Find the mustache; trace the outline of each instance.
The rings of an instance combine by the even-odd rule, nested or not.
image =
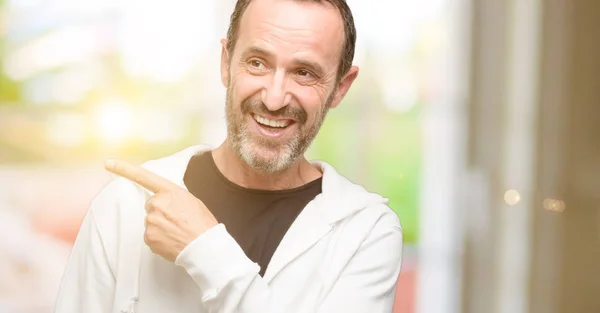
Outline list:
[[[265,104],[259,100],[247,99],[241,102],[241,109],[244,114],[254,113],[260,115],[272,116],[276,118],[287,119],[292,119],[302,124],[306,123],[308,118],[306,111],[301,108],[288,105],[279,109],[275,111],[269,110]]]

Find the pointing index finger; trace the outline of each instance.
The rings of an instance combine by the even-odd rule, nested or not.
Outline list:
[[[116,174],[133,182],[145,188],[154,193],[158,193],[160,191],[171,190],[179,187],[172,182],[145,169],[140,166],[130,164],[121,160],[110,159],[105,162],[105,169],[110,172]]]

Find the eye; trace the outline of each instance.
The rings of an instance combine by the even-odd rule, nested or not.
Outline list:
[[[252,74],[255,75],[262,75],[267,73],[269,69],[267,63],[266,63],[262,60],[258,58],[251,58],[246,61],[246,65],[245,66],[247,71]]]
[[[309,72],[310,71],[305,70],[298,70],[297,73],[299,76],[304,77],[309,77],[313,75]]]
[[[264,64],[260,61],[255,59],[253,59],[249,61],[249,65],[255,68],[260,69],[263,65]]]
[[[311,84],[316,82],[319,78],[312,72],[308,70],[304,69],[299,69],[295,71],[296,80],[301,84]]]

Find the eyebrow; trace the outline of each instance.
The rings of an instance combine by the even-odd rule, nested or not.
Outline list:
[[[299,59],[295,58],[297,59],[293,59],[293,63],[301,67],[304,67],[314,72],[318,75],[323,75],[325,72],[322,66],[316,62],[303,59]],[[252,55],[260,55],[266,58],[270,58],[273,57],[273,53],[261,47],[253,45],[244,50],[242,55],[244,60],[245,59]]]
[[[251,55],[257,54],[260,55],[267,57],[271,57],[272,55],[272,53],[271,53],[265,49],[262,48],[257,46],[251,46],[244,50],[243,54],[243,58],[246,58],[250,56]]]

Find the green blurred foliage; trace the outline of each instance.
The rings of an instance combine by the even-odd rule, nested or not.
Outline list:
[[[372,121],[365,123],[360,115],[349,117],[367,103],[357,103],[356,97],[344,101],[340,107],[330,111],[327,119],[309,151],[310,158],[324,160],[333,165],[339,172],[370,190],[378,193],[389,199],[389,205],[400,217],[404,232],[404,241],[408,243],[416,243],[418,238],[418,216],[421,157],[420,128],[419,120],[420,106],[416,105],[408,112],[393,112],[378,105],[366,109],[380,112],[376,117],[371,116]],[[370,127],[365,130],[364,123]]]
[[[5,24],[4,18],[5,14],[3,14],[4,6],[4,0],[0,0],[0,106],[15,105],[19,105],[20,96],[18,84],[10,79],[5,73],[4,68],[4,61],[3,63],[5,52],[5,40],[2,34],[3,28]]]

